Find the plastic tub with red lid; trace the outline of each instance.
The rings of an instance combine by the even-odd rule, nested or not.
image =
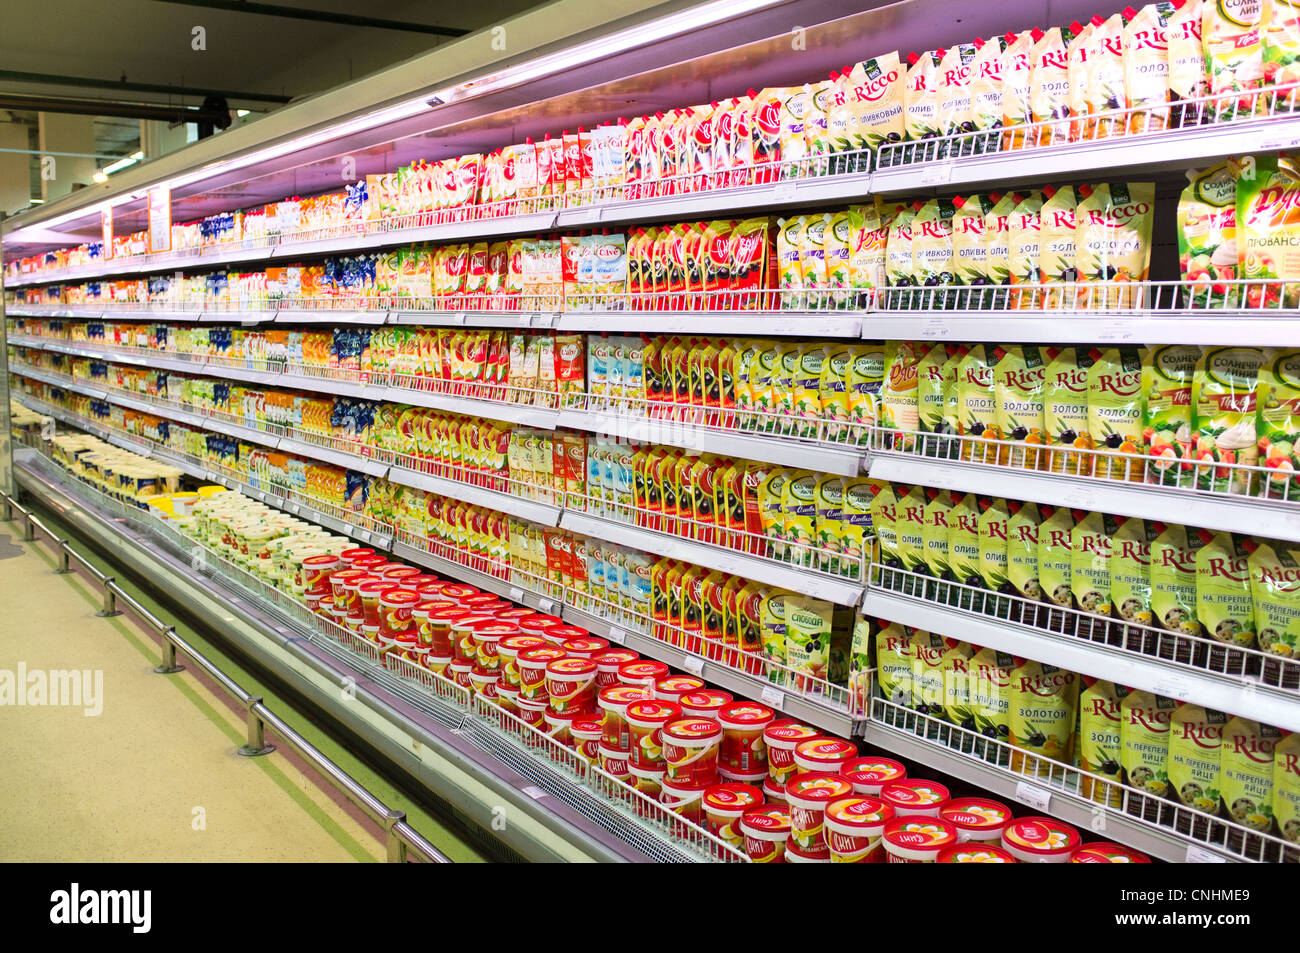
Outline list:
[[[589,764],[598,762],[599,750],[603,727],[601,718],[597,715],[591,714],[581,714],[574,718],[570,726],[570,732],[575,750]]]
[[[803,725],[791,719],[782,719],[773,722],[764,729],[763,736],[768,755],[769,775],[775,784],[784,789],[785,784],[796,772],[794,753],[796,746],[801,742],[820,737],[820,732],[809,726]]]
[[[756,770],[735,771],[719,765],[719,779],[725,783],[740,783],[749,784],[763,789],[768,778],[765,766]]]
[[[597,705],[602,714],[603,731],[602,736],[604,743],[615,748],[630,749],[631,737],[626,715],[628,705],[636,701],[651,700],[650,694],[643,689],[617,684],[598,689]],[[662,770],[662,764],[657,767]]]
[[[596,692],[595,688],[596,664],[588,658],[566,657],[547,662],[545,672],[545,687],[549,700],[549,710],[558,713],[574,714],[579,713],[592,713],[596,711]]]
[[[1093,842],[1080,845],[1070,857],[1070,863],[1151,863],[1147,856],[1131,848],[1111,842]]]
[[[561,618],[547,614],[534,612],[517,620],[521,631],[531,635],[535,635],[545,638],[549,642],[557,645],[562,639],[555,638],[550,633],[557,627],[568,628]]]
[[[755,863],[783,863],[787,842],[791,827],[790,812],[783,804],[770,803],[747,811],[742,816],[739,824],[745,850],[751,861]]]
[[[417,593],[402,589],[392,588],[382,593],[380,597],[380,635],[395,639],[402,634],[415,635],[412,612],[421,599]]]
[[[1081,839],[1077,829],[1054,818],[1042,817],[1024,817],[1012,821],[1003,830],[1001,845],[1019,861],[1029,863],[1067,863],[1080,845]]]
[[[829,773],[808,773],[791,777],[786,785],[785,792],[791,815],[791,826],[790,844],[811,858],[825,856],[829,859],[829,851],[825,837],[824,816],[828,803],[852,794],[852,786],[845,778]]]
[[[520,651],[517,656],[519,675],[520,698],[544,700],[548,699],[546,674],[547,666],[552,662],[565,657],[563,650],[551,645],[546,645]]]
[[[705,718],[718,722],[721,709],[734,702],[734,696],[727,692],[709,688],[704,688],[681,696],[678,703],[682,705],[684,716],[691,717]]]
[[[662,732],[665,725],[682,717],[679,705],[654,699],[630,702],[625,709],[625,717],[629,727],[631,758],[634,764],[645,768],[665,766],[664,759]]]
[[[894,816],[893,809],[876,798],[855,793],[832,801],[826,805],[824,817],[826,843],[833,863],[884,863],[886,859],[882,838],[884,827]]]
[[[1006,850],[994,844],[978,841],[970,841],[943,848],[937,859],[937,863],[1017,863],[1016,858]]]
[[[497,687],[499,683],[499,676],[497,672],[483,671],[476,668],[471,670],[470,678],[475,694],[489,700],[497,700]]]
[[[745,784],[724,783],[714,785],[705,789],[702,800],[706,829],[721,840],[738,848],[743,847],[743,836],[739,827],[740,820],[745,812],[764,803],[762,791],[757,787]]]
[[[544,713],[544,717],[547,733],[558,743],[567,747],[573,746],[570,728],[574,720],[581,713],[571,712],[554,712],[548,707]]]
[[[474,624],[472,630],[475,646],[476,663],[482,670],[497,672],[500,668],[499,644],[506,636],[517,634],[517,627],[511,623],[504,623],[494,619],[489,619]]]
[[[518,623],[520,619],[534,614],[532,609],[511,604],[508,607],[496,610],[492,613],[498,620],[507,621]]]
[[[702,800],[704,790],[709,785],[698,785],[691,783],[674,782],[666,776],[661,783],[660,803],[686,820],[696,824],[703,824],[704,820]]]
[[[449,667],[451,678],[456,684],[472,691],[473,685],[470,677],[473,667],[472,663],[459,660],[453,659]]]
[[[337,559],[340,565],[351,568],[359,558],[370,557],[375,556],[375,552],[372,548],[358,547],[343,550],[338,554]]]
[[[477,655],[477,644],[474,638],[474,626],[479,623],[494,621],[491,616],[474,612],[470,612],[454,620],[451,624],[454,654],[460,659],[472,662],[476,661]]]
[[[959,831],[959,842],[963,843],[976,841],[996,843],[1000,842],[1003,830],[1013,817],[1011,809],[1001,802],[975,797],[951,799],[940,808],[939,816],[953,824]]]
[[[629,766],[630,760],[628,751],[624,749],[612,748],[601,743],[599,750],[600,758],[600,766],[605,772],[618,779],[626,779],[630,778]]]
[[[593,658],[597,665],[597,688],[602,689],[612,685],[619,684],[618,673],[619,668],[622,664],[638,660],[640,655],[634,651],[623,648],[610,648],[596,654]]]
[[[370,578],[368,574],[362,570],[356,569],[341,569],[331,573],[328,578],[333,608],[345,610],[349,607],[353,591],[350,587],[364,579]]]
[[[741,700],[722,705],[716,717],[723,730],[723,740],[720,752],[720,767],[724,770],[738,772],[768,771],[768,753],[763,731],[776,720],[775,711],[769,707],[752,701]]]
[[[451,606],[449,600],[429,599],[422,597],[422,601],[411,611],[417,635],[422,645],[440,655],[452,655],[452,649],[449,624],[434,625],[430,618],[432,613]]]
[[[925,779],[905,779],[884,785],[879,798],[891,806],[898,817],[939,817],[942,806],[950,799],[949,789],[940,783]]]
[[[625,663],[619,667],[618,673],[619,681],[623,684],[643,688],[653,693],[655,682],[660,678],[667,676],[670,670],[666,664],[653,660],[642,659]]]
[[[376,570],[383,579],[396,582],[405,588],[415,591],[418,584],[411,582],[423,575],[420,569],[400,563],[386,563]]]
[[[522,651],[547,645],[545,640],[538,637],[515,633],[504,636],[497,645],[503,684],[518,690],[520,683],[518,663],[518,654]]]
[[[871,755],[852,759],[842,768],[840,773],[851,781],[856,793],[878,798],[885,784],[905,779],[907,775],[906,766],[892,759]]]
[[[830,737],[822,737],[802,741],[797,744],[793,755],[797,774],[822,772],[821,773],[840,774],[847,763],[858,755],[857,746],[852,742]]]
[[[302,583],[305,593],[323,597],[330,592],[330,575],[340,568],[340,557],[332,554],[320,554],[307,557],[302,561],[303,573]]]
[[[670,674],[656,680],[653,688],[654,696],[659,699],[680,704],[682,696],[705,688],[706,684],[702,679],[689,675],[682,675]]]
[[[762,783],[762,787],[766,800],[770,802],[788,805],[788,800],[783,786],[779,785],[769,775],[764,778]]]
[[[718,778],[718,755],[722,734],[721,726],[717,722],[707,719],[694,718],[675,720],[665,725],[662,731],[662,748],[668,781],[684,785],[703,786],[715,784]]]
[[[934,863],[944,849],[957,843],[957,830],[952,824],[938,817],[896,817],[885,825],[882,837],[889,863]]]
[[[595,636],[576,626],[566,626],[563,631],[558,627],[552,628],[549,633],[550,637],[559,638],[561,647],[568,653],[576,657],[591,659],[609,648],[610,644],[608,640]]]
[[[642,768],[628,762],[627,768],[632,786],[641,794],[655,802],[660,800],[665,772],[663,768]],[[638,798],[634,800],[634,806],[639,816],[650,816],[655,813],[645,802]]]

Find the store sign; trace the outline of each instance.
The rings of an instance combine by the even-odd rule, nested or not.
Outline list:
[[[149,190],[148,197],[149,253],[169,252],[171,248],[171,217],[170,190],[164,186]]]
[[[113,215],[111,206],[101,210],[101,229],[103,249],[101,255],[102,260],[110,260],[113,255]]]

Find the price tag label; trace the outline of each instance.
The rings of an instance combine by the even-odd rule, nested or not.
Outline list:
[[[567,212],[565,217],[569,219],[572,224],[589,224],[601,221],[602,211],[602,206],[584,206]]]
[[[1098,340],[1107,342],[1114,341],[1128,341],[1133,339],[1136,333],[1134,327],[1127,322],[1118,321],[1102,324],[1097,331]]]
[[[771,686],[766,686],[761,693],[761,700],[766,704],[778,710],[782,710],[785,700],[785,693]]]
[[[627,632],[619,628],[609,628],[607,637],[610,642],[621,645],[626,643]]]
[[[545,791],[534,785],[530,785],[523,788],[522,791],[529,797],[536,800],[547,796]]]
[[[954,163],[949,161],[922,166],[919,177],[921,185],[929,186],[945,184],[951,181],[953,175]]]
[[[1017,800],[1042,812],[1049,811],[1050,792],[1040,787],[1022,781],[1017,783],[1015,794]]]
[[[344,523],[342,527],[344,533],[350,536],[356,534],[356,528],[353,524],[349,523]]]
[[[551,312],[538,312],[533,314],[530,321],[531,327],[536,328],[546,328],[553,327],[557,316]]]
[[[543,598],[538,601],[539,610],[543,613],[549,614],[553,612],[555,605],[554,601],[549,598]]]
[[[295,503],[288,503],[288,510],[292,513],[296,515],[300,514],[300,508],[299,504]]]
[[[1300,136],[1275,136],[1261,140],[1259,147],[1260,151],[1268,151],[1295,148],[1300,145]]]
[[[511,587],[508,592],[508,598],[514,602],[522,602],[524,593],[522,587]]]
[[[921,327],[921,337],[930,339],[943,338],[950,336],[950,326],[947,320],[938,318],[932,318],[926,320]]]
[[[1174,675],[1161,675],[1153,685],[1153,691],[1158,695],[1179,700],[1187,700],[1191,695],[1191,687],[1185,680]]]
[[[1226,858],[1214,852],[1195,844],[1188,844],[1186,854],[1185,863],[1227,863]]]
[[[1095,493],[1090,488],[1077,488],[1069,490],[1063,497],[1064,504],[1069,507],[1092,510],[1096,506]]]
[[[687,671],[697,676],[702,676],[704,669],[704,660],[697,656],[686,656],[682,663],[682,667]]]
[[[795,200],[797,191],[797,185],[796,181],[791,179],[782,181],[777,184],[774,190],[774,200],[778,202],[790,202]]]
[[[450,324],[461,325],[467,324],[467,313],[463,311],[459,311],[451,314],[450,319]]]

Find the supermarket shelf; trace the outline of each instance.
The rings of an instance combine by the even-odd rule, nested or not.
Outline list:
[[[434,570],[457,580],[547,614],[554,614],[559,608],[559,601],[500,578],[403,542],[395,541],[391,549],[394,557]]]
[[[620,811],[610,811],[578,782],[568,779],[540,760],[505,762],[476,743],[484,732],[496,734],[488,722],[324,638],[219,573],[211,574],[135,527],[137,523],[98,512],[76,487],[64,490],[27,459],[15,468],[22,487],[56,510],[124,567],[158,583],[158,590],[189,611],[196,611],[242,652],[299,689],[316,706],[340,720],[369,749],[483,827],[526,859],[536,862],[591,860],[600,862],[687,861],[699,859],[690,851],[642,827],[629,828]],[[518,821],[499,830],[492,826],[491,805],[504,805]],[[339,683],[355,685],[354,704],[339,705]]]
[[[694,426],[677,422],[604,411],[563,410],[559,414],[557,426],[623,437],[631,440],[691,449],[723,455],[810,469],[835,475],[858,476],[862,473],[865,451],[858,448],[842,447]]]
[[[387,321],[388,311],[381,310],[282,309],[269,312],[276,324],[332,324],[377,326],[382,325]],[[238,318],[239,312],[231,312],[233,317]]]
[[[868,472],[872,478],[1049,504],[1175,523],[1193,522],[1198,527],[1287,540],[1300,540],[1300,507],[1297,503],[1109,480],[929,458],[919,455],[877,451],[870,454]]]
[[[1103,810],[1100,805],[1073,792],[1055,787],[1042,787],[1045,779],[1017,774],[904,730],[883,724],[873,719],[861,724],[861,739],[891,753],[977,786],[994,796],[1017,803],[1032,803],[1035,810],[1058,818],[1100,838],[1121,843],[1161,860],[1180,863],[1199,858],[1189,852],[1190,839],[1172,830],[1161,830],[1113,810]],[[1233,860],[1208,846],[1195,848],[1223,861]],[[1027,788],[1040,798],[1048,794],[1046,809],[1035,797],[1021,797]],[[1098,822],[1105,824],[1099,831],[1096,826]]]
[[[402,466],[395,465],[388,469],[387,478],[391,481],[442,496],[461,500],[472,505],[482,506],[550,527],[556,526],[560,520],[561,508],[557,506],[525,499],[508,492],[489,489],[459,481],[424,473]]]
[[[673,334],[702,334],[854,338],[861,337],[863,324],[860,312],[778,311],[755,310],[743,311],[669,311],[586,310],[563,312],[557,315],[555,326],[558,331],[619,333],[638,332]]]
[[[693,672],[710,682],[741,697],[759,700],[787,716],[822,729],[837,737],[848,738],[852,735],[854,722],[847,710],[829,703],[784,690],[768,681],[675,647],[653,637],[612,625],[600,616],[566,605],[563,610],[564,619],[595,634],[680,670]]]
[[[1205,310],[1134,311],[1127,314],[1102,314],[1081,310],[1043,312],[958,310],[948,311],[899,311],[863,312],[862,337],[874,340],[893,339],[905,334],[909,339],[936,341],[1000,341],[1010,343],[1098,343],[1274,346],[1300,336],[1300,315],[1264,312],[1257,310],[1219,309]]]
[[[292,453],[315,458],[344,468],[363,472],[374,477],[384,477],[389,469],[387,465],[358,454],[326,448],[311,442],[288,437],[275,438],[257,431],[253,431],[259,435],[258,441],[277,440],[276,448],[283,452]]]
[[[561,514],[559,525],[563,529],[616,544],[632,547],[669,558],[681,560],[843,605],[855,605],[862,599],[863,585],[828,577],[811,570],[801,570],[766,559],[575,511],[566,510]]]
[[[1125,136],[1044,147],[879,168],[872,173],[870,188],[875,195],[913,194],[928,187],[941,189],[979,185],[1003,187],[1028,182],[1074,181],[1081,176],[1121,168],[1128,177],[1161,171],[1178,170],[1252,152],[1268,152],[1300,146],[1300,119],[1282,114],[1258,119],[1209,124],[1139,136]]]
[[[463,326],[481,328],[525,328],[552,325],[553,317],[542,312],[517,311],[436,310],[393,310],[388,313],[387,323],[392,325],[435,326]]]
[[[957,638],[982,646],[1049,663],[1058,667],[1112,681],[1178,700],[1194,700],[1205,707],[1248,717],[1292,731],[1300,730],[1300,693],[1271,686],[1245,676],[1225,674],[1174,663],[1090,641],[1075,636],[1022,625],[870,586],[861,604],[864,615],[891,620],[919,629]]]

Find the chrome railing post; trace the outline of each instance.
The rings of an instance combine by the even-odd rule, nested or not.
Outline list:
[[[174,628],[169,628],[162,632],[162,659],[159,665],[153,668],[153,672],[157,674],[173,674],[183,671],[185,667],[177,663],[176,646],[172,639]]]
[[[390,863],[407,863],[407,846],[405,842],[399,835],[396,829],[397,824],[405,820],[405,811],[390,808],[383,819],[386,843],[386,860]]]
[[[72,570],[70,563],[70,549],[68,545],[68,539],[56,541],[59,561],[59,568],[52,571],[57,574],[70,574]]]
[[[35,521],[33,516],[29,513],[24,513],[23,518],[24,533],[23,538],[23,542],[35,542],[36,538],[35,531]]]
[[[95,614],[105,618],[121,615],[121,611],[116,607],[115,577],[107,577],[102,581],[103,589],[103,602],[101,610]]]
[[[264,723],[257,709],[261,706],[263,699],[259,696],[250,696],[246,701],[247,717],[247,727],[246,744],[238,748],[238,754],[247,757],[256,757],[268,754],[274,750],[274,746],[266,743],[264,732]]]

